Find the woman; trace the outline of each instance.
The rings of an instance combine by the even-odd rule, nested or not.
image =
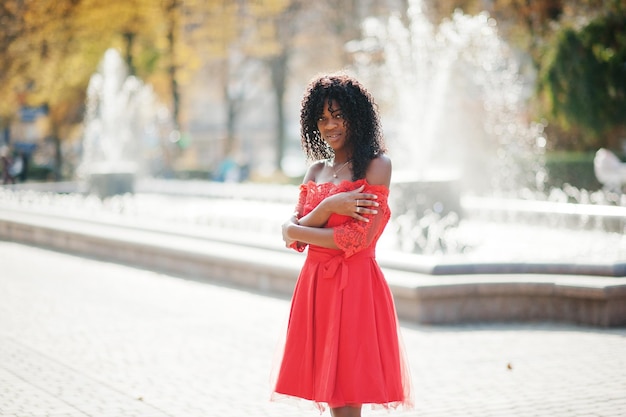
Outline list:
[[[377,109],[371,96],[358,81],[344,74],[318,77],[309,84],[302,102],[301,117],[302,146],[311,164],[300,188],[299,202],[291,219],[283,225],[283,238],[287,246],[300,251],[309,246],[307,256],[294,290],[284,351],[276,382],[274,398],[284,395],[314,401],[322,412],[327,403],[333,417],[360,416],[362,404],[380,405],[384,407],[410,406],[410,378],[399,340],[397,318],[390,290],[375,259],[375,245],[390,217],[387,200],[391,175],[391,162],[385,151]]]

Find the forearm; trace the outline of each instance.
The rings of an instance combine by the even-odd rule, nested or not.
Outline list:
[[[338,248],[334,240],[334,232],[332,228],[311,227],[299,224],[293,223],[288,225],[286,232],[287,237],[292,240],[305,243],[332,249],[338,249]]]
[[[326,209],[327,205],[323,201],[306,215],[298,219],[297,222],[299,225],[304,226],[316,228],[320,228],[324,226],[327,222],[332,212]]]

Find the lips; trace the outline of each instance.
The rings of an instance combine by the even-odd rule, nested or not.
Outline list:
[[[326,140],[331,141],[335,141],[340,138],[342,134],[340,133],[332,133],[334,134],[329,134],[325,135]]]

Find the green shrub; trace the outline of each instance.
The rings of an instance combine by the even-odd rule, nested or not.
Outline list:
[[[555,187],[560,188],[566,183],[568,183],[575,187],[593,191],[600,189],[602,186],[597,180],[594,173],[593,159],[596,153],[582,152],[553,152],[546,155],[546,167],[548,174],[547,188]]]

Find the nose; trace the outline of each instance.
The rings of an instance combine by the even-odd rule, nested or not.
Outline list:
[[[336,127],[338,123],[338,122],[335,118],[331,117],[328,117],[330,118],[326,118],[322,123],[322,126],[324,130],[330,130]]]

